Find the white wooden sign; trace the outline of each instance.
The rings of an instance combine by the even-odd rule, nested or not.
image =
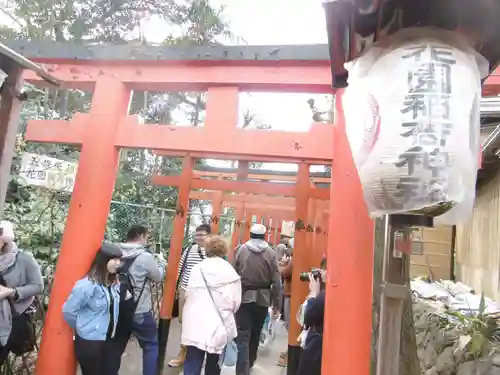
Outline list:
[[[20,176],[25,179],[27,184],[62,191],[72,192],[76,177],[77,163],[65,161],[43,155],[28,153],[24,153],[22,157]]]

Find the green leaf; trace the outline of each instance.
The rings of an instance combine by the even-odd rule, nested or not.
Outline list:
[[[484,316],[486,309],[486,305],[484,293],[482,293],[479,307],[479,316]]]
[[[471,337],[470,344],[470,351],[475,357],[479,356],[486,341],[485,337],[479,332],[474,332]]]

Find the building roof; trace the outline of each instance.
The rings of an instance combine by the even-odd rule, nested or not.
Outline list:
[[[39,76],[48,82],[53,85],[59,85],[59,81],[54,77],[50,75],[47,71],[38,65],[1,43],[0,44],[0,69],[8,74],[13,68],[18,67],[30,70],[34,72]]]

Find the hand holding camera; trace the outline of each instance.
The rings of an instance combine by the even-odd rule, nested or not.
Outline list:
[[[321,278],[314,277],[314,275],[310,274],[310,278],[309,287],[311,297],[315,298],[316,297],[318,296],[321,290]]]
[[[167,263],[167,262],[163,254],[161,252],[159,253],[155,253],[155,257],[158,263],[162,265],[166,265]]]
[[[317,268],[313,268],[310,272],[304,272],[300,274],[300,280],[305,282],[308,281],[309,283],[310,296],[315,297],[320,293],[323,280],[323,275],[322,270]]]

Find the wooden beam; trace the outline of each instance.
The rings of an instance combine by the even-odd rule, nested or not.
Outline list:
[[[69,42],[57,42],[50,40],[8,40],[5,44],[13,50],[35,61],[61,64],[78,62],[89,63],[113,63],[133,65],[139,62],[146,62],[153,63],[160,62],[165,65],[182,62],[186,65],[196,65],[201,66],[215,62],[228,64],[274,65],[278,62],[286,62],[290,64],[315,64],[328,62],[329,58],[328,44],[282,45],[268,45],[264,46],[246,45],[230,45],[190,46],[189,48],[167,45],[105,44],[85,44]]]
[[[191,186],[194,189],[203,189],[229,191],[253,194],[264,194],[282,196],[294,196],[296,192],[296,185],[264,182],[225,180],[193,179]],[[153,184],[165,186],[179,186],[180,176],[162,176],[156,175],[152,177]],[[312,187],[314,188],[309,188],[309,195],[315,199],[328,200],[330,195],[329,189]]]
[[[295,199],[290,197],[285,197],[251,194],[239,194],[225,193],[223,196],[223,201],[226,206],[233,207],[238,207],[236,203],[254,204],[264,206],[277,206],[295,208]],[[214,193],[213,191],[191,191],[190,194],[191,199],[196,200],[211,200]],[[317,204],[326,214],[329,210],[329,202],[325,200],[321,200]]]
[[[295,221],[295,209],[285,209],[281,207],[260,207],[256,205],[240,204],[234,204],[237,206],[234,208],[242,208],[247,212],[253,214],[251,215],[265,216],[267,215],[272,217],[275,216],[280,218],[285,221]]]
[[[283,206],[255,204],[248,203],[230,202],[228,203],[224,202],[223,204],[225,207],[236,208],[242,207],[246,209],[252,210],[264,213],[268,211],[273,212],[277,212],[277,211],[288,214],[295,211],[295,206]],[[292,220],[294,219],[289,219]]]
[[[22,86],[21,69],[16,67],[11,70],[5,80],[1,97],[0,116],[0,221],[3,217],[3,213],[6,195],[10,178],[10,174],[16,141],[17,133],[19,126],[19,117],[22,104],[18,98]]]
[[[287,181],[294,182],[297,180],[296,176],[287,176],[276,174],[277,175],[259,174],[249,174],[248,177],[249,180],[277,181]],[[227,173],[207,171],[195,171],[193,175],[198,178],[203,177],[212,177],[220,179],[233,179],[236,177],[236,173]],[[311,177],[310,180],[315,183],[331,183],[331,178],[327,177]]]
[[[284,155],[279,157],[275,156],[251,155],[247,155],[239,153],[227,154],[215,152],[211,152],[208,154],[203,152],[191,151],[180,151],[158,150],[154,150],[154,153],[162,156],[171,157],[181,157],[190,156],[199,159],[204,159],[208,158],[212,159],[229,160],[241,160],[250,162],[289,163],[293,163],[301,160],[313,165],[331,165],[333,160],[306,158],[301,159]]]
[[[251,175],[256,174],[269,176],[288,177],[292,177],[297,178],[297,171],[289,171],[269,169],[252,168],[248,170],[248,174]],[[232,175],[237,172],[237,168],[216,167],[209,165],[200,165],[196,170],[200,172],[212,172],[225,174]],[[330,178],[330,174],[326,172],[311,172],[310,175],[311,178],[321,177],[324,178]]]
[[[291,198],[266,196],[246,194],[242,195],[227,194],[222,198],[222,206],[227,207],[246,210],[244,209],[256,210],[259,212],[272,216],[279,215],[279,213],[286,213],[287,217],[289,212],[294,212],[295,208],[295,202],[291,202],[291,205],[286,203],[295,199]],[[200,200],[213,201],[213,194],[218,192],[190,191],[190,198],[193,200]],[[316,216],[329,213],[328,212],[329,201],[315,201],[315,208]],[[233,201],[231,197],[237,198]],[[283,219],[289,221],[294,219]],[[228,196],[227,200],[223,198]]]
[[[206,123],[203,128],[177,126],[155,125],[150,124],[138,126],[137,116],[129,116],[117,134],[116,143],[117,147],[127,147],[146,148],[154,150],[160,155],[177,156],[187,152],[193,157],[254,161],[259,160],[292,162],[299,160],[310,160],[317,164],[331,164],[333,150],[330,145],[326,144],[323,140],[333,135],[333,128],[330,124],[313,123],[308,132],[286,132],[237,129],[235,123],[231,131],[222,132],[210,130],[216,127]],[[168,150],[166,153],[160,150]]]
[[[255,174],[259,174],[272,176],[276,176],[297,177],[297,171],[289,170],[275,170],[256,168],[251,168],[248,172],[249,175]],[[201,165],[197,167],[197,171],[204,172],[213,172],[226,174],[232,174],[237,173],[237,169],[229,167],[217,167],[209,165]],[[323,172],[314,172],[310,171],[310,177],[330,178],[330,174],[325,171]]]
[[[81,145],[83,141],[83,137],[85,132],[85,127],[89,120],[89,115],[81,113],[76,113],[71,120],[67,121],[61,120],[29,120],[28,123],[25,140],[40,143],[56,143],[76,145]]]
[[[216,124],[204,128],[158,125],[140,125],[137,115],[124,118],[115,138],[115,146],[126,148],[144,148],[157,150],[157,154],[171,156],[185,156],[189,155],[193,157],[232,159],[241,157],[250,161],[271,161],[276,162],[283,161],[292,162],[298,160],[310,160],[318,164],[326,164],[331,163],[332,152],[331,145],[326,144],[321,140],[332,136],[333,126],[315,122],[307,133],[291,132],[282,132],[236,129],[236,123],[233,130],[227,131],[223,137],[216,128]],[[82,126],[88,121],[85,114],[77,114],[70,121],[54,120],[29,120],[26,140],[34,142],[79,144],[84,130]]]
[[[267,205],[290,206],[295,206],[294,198],[288,197],[282,197],[262,195],[252,194],[243,194],[223,193],[223,201],[226,205],[234,203],[251,203]],[[196,200],[211,200],[215,191],[191,191],[190,194],[191,199]],[[156,183],[156,177],[153,177],[153,183]]]
[[[37,41],[15,40],[7,43],[13,50],[47,66],[50,74],[65,76],[65,83],[76,85],[84,83],[91,85],[95,82],[95,73],[88,78],[83,76],[90,71],[80,68],[95,64],[108,64],[112,74],[118,66],[138,67],[135,72],[131,69],[132,74],[140,77],[143,73],[141,67],[156,64],[164,68],[171,65],[190,66],[197,65],[201,70],[216,64],[222,67],[241,67],[251,65],[255,67],[267,66],[273,68],[279,67],[280,72],[284,66],[294,65],[298,66],[303,65],[316,66],[324,71],[324,81],[320,92],[331,92],[331,72],[328,45],[246,46],[220,46],[180,48],[171,46],[101,45],[79,45],[71,43],[60,43],[49,41]],[[496,95],[500,90],[500,70],[496,69],[490,76],[483,85],[484,95]],[[72,64],[73,72],[68,68],[65,73],[58,67]],[[169,71],[160,68],[158,77],[165,77]],[[73,74],[79,83],[72,83]],[[306,80],[311,76],[305,75],[302,79]],[[148,76],[142,79],[152,79]],[[319,87],[312,87],[319,91]],[[299,74],[296,79],[301,79]],[[151,82],[157,82],[157,78]],[[31,75],[27,78],[32,79]]]
[[[150,62],[136,62],[132,65],[128,65],[106,62],[88,64],[69,62],[65,62],[45,65],[48,71],[58,79],[63,87],[79,89],[91,90],[99,76],[108,76],[120,80],[135,90],[166,91],[207,91],[209,87],[232,86],[242,91],[259,91],[266,92],[281,91],[330,94],[334,92],[331,86],[331,78],[328,61],[310,64],[288,62],[277,62],[267,66],[250,65],[246,62],[241,63],[213,62],[209,64],[199,65],[187,64],[183,61],[166,64],[160,61]],[[25,80],[38,85],[43,84],[42,79],[32,72],[27,71],[24,76]]]

